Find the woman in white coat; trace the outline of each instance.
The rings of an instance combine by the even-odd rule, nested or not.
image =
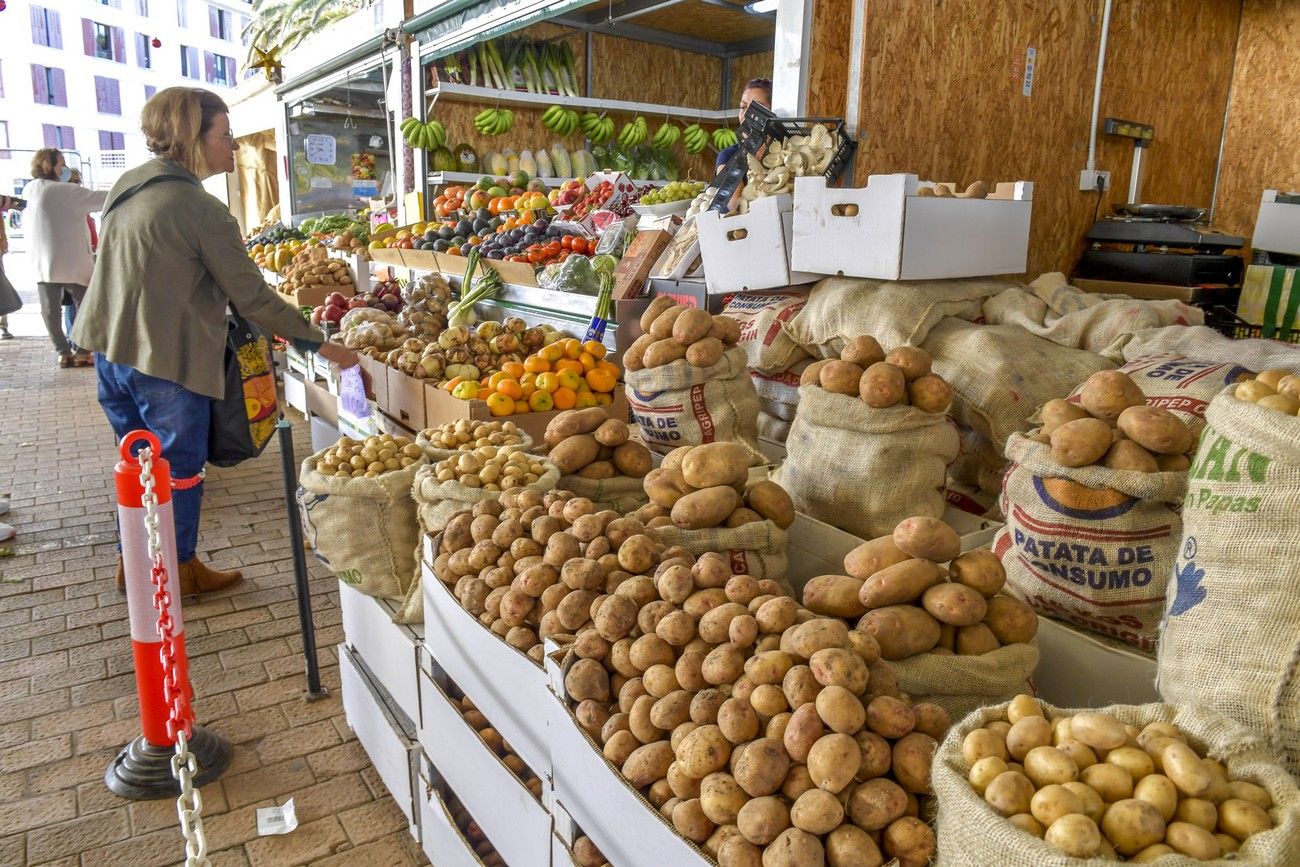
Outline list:
[[[61,317],[63,296],[65,292],[73,299],[75,306],[79,306],[89,284],[94,264],[86,220],[88,215],[102,209],[107,191],[94,191],[66,182],[71,173],[61,152],[53,147],[36,151],[31,167],[33,180],[25,186],[22,196],[27,202],[23,223],[36,276],[43,320],[56,351],[59,367],[93,364],[88,353],[75,355],[66,335]]]

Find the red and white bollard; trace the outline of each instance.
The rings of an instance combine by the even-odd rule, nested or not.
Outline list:
[[[114,471],[128,611],[143,735],[124,748],[106,770],[105,781],[110,790],[121,796],[136,799],[152,799],[177,795],[194,805],[181,810],[197,815],[201,805],[193,789],[219,776],[229,763],[231,747],[222,737],[194,724],[185,644],[172,507],[170,470],[157,437],[148,431],[133,431],[120,441],[120,460]],[[149,455],[145,460],[138,459],[132,448],[142,442]]]

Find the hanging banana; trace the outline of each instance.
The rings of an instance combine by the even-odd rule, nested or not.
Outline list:
[[[709,141],[709,135],[697,124],[693,124],[682,131],[682,139],[684,148],[687,153],[694,155],[703,152]]]
[[[652,140],[652,145],[657,148],[666,148],[671,147],[677,143],[681,136],[681,130],[674,124],[666,120],[657,130]]]
[[[719,151],[735,145],[737,142],[737,137],[735,133],[727,128],[719,128],[714,131],[712,135],[712,143],[714,148]]]

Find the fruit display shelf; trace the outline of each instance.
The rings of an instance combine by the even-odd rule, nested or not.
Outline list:
[[[448,184],[474,184],[484,177],[484,172],[432,172],[427,177],[427,181],[430,186],[438,186]],[[581,178],[541,177],[536,179],[541,181],[549,188],[557,187],[571,180],[582,180]],[[665,180],[634,180],[639,185],[652,185],[658,187],[666,186],[671,181]]]
[[[445,82],[441,82],[438,87],[426,90],[426,96],[464,102],[488,103],[521,107],[544,107],[557,104],[576,109],[588,109],[599,112],[629,113],[658,117],[666,116],[676,119],[715,125],[733,122],[735,118],[734,110],[713,110],[587,97],[568,97],[555,94],[531,93],[526,91],[506,90]]]

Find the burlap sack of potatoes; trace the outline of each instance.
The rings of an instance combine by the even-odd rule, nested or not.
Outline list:
[[[943,513],[946,468],[958,455],[959,441],[956,429],[945,416],[903,405],[882,409],[869,407],[857,397],[829,392],[815,385],[800,388],[799,409],[786,440],[787,457],[771,477],[791,495],[798,511],[866,539],[889,534],[902,519],[918,515],[937,518]]]
[[[417,508],[418,525],[421,532],[433,535],[441,532],[456,513],[471,508],[478,502],[499,497],[501,491],[490,491],[465,485],[455,480],[442,482],[438,480],[434,464],[427,464],[414,476],[410,493]],[[416,570],[399,612],[394,616],[394,622],[405,624],[421,623],[423,619],[423,602],[420,563],[423,547],[421,534],[415,549]],[[521,488],[545,492],[555,489],[560,478],[558,469],[539,457],[546,471],[537,481]]]
[[[1162,354],[1171,354],[1207,362],[1239,364],[1254,372],[1275,368],[1295,368],[1296,347],[1275,340],[1261,339],[1242,340],[1230,338],[1213,328],[1205,326],[1174,326],[1147,328],[1119,335],[1101,354],[1117,364],[1129,362],[1141,357]]]
[[[737,528],[720,527],[707,529],[687,530],[669,525],[653,530],[662,543],[669,547],[681,545],[697,557],[709,552],[715,552],[727,557],[733,574],[747,574],[757,580],[770,579],[776,581],[788,595],[794,595],[785,575],[788,564],[786,550],[788,533],[769,520],[742,525]]]
[[[1228,385],[1236,382],[1240,378],[1249,376],[1250,371],[1235,361],[1202,360],[1175,353],[1154,353],[1138,355],[1117,368],[1129,376],[1146,397],[1148,405],[1157,406],[1172,412],[1188,424],[1194,432],[1201,430],[1205,423],[1204,417],[1210,401]],[[1075,403],[1084,386],[1082,382],[1071,394],[1070,399]]]
[[[665,454],[676,447],[732,440],[746,447],[753,466],[766,463],[757,445],[758,397],[747,369],[745,351],[738,346],[725,351],[718,363],[708,368],[698,368],[683,359],[658,367],[625,372],[627,397],[644,442],[650,450]]]
[[[1183,533],[1173,564],[1174,579],[1161,629],[1158,686],[1162,697],[1175,702],[1196,702],[1220,711],[1263,735],[1276,753],[1283,757],[1291,773],[1300,779],[1300,583],[1296,567],[1300,538],[1300,419],[1235,399],[1227,390],[1210,403],[1198,453],[1188,474],[1188,490],[1182,511]]]
[[[1125,723],[1142,727],[1156,721],[1171,722],[1183,732],[1195,748],[1224,763],[1231,778],[1250,782],[1265,788],[1275,804],[1270,812],[1275,828],[1250,836],[1232,858],[1203,862],[1179,854],[1160,858],[1159,863],[1168,867],[1192,867],[1196,865],[1279,865],[1300,863],[1300,791],[1261,739],[1235,722],[1211,710],[1189,705],[1150,704],[1135,706],[1113,706],[1100,709]],[[1006,718],[1006,703],[978,710],[953,725],[935,753],[931,775],[937,805],[936,833],[938,844],[936,863],[951,867],[1100,867],[1115,863],[1101,858],[1073,858],[1036,837],[1013,826],[993,810],[968,782],[969,770],[962,756],[962,740],[972,731],[992,721]],[[1041,703],[1045,716],[1050,718],[1078,712]]]
[[[788,437],[792,426],[791,422],[762,411],[758,417],[758,430],[760,438],[777,443],[785,443]]]
[[[781,327],[803,309],[808,297],[807,289],[787,289],[767,292],[741,292],[734,295],[721,313],[740,323],[740,338],[737,345],[745,351],[749,368],[762,373],[775,373],[786,370],[796,363],[809,357],[809,353],[799,346]]]
[[[419,526],[411,488],[416,475],[428,462],[423,456],[408,468],[391,471],[372,478],[346,478],[323,474],[314,468],[325,457],[326,449],[306,459],[300,470],[298,498],[306,540],[339,579],[368,595],[392,599],[404,599],[418,566],[418,553],[412,558],[419,536]]]
[[[644,490],[643,479],[638,477],[617,476],[609,479],[589,479],[576,475],[561,476],[557,485],[558,489],[570,491],[580,497],[584,497],[592,501],[596,511],[612,510],[624,515],[635,511],[650,500]]]
[[[1030,691],[1028,681],[1037,666],[1040,654],[1036,643],[1024,644],[1005,645],[991,652],[979,655],[943,655],[924,653],[890,663],[897,677],[900,690],[908,694],[914,702],[930,702],[945,708],[951,719],[956,720],[983,706],[1009,700],[1018,694]]]
[[[1119,640],[1149,654],[1155,654],[1158,628],[1182,528],[1179,508],[1187,488],[1187,473],[1116,470],[1096,465],[1069,469],[1052,461],[1050,446],[1016,433],[1007,440],[1006,455],[1011,462],[1000,501],[1006,524],[994,537],[993,550],[1003,563],[1008,585],[1038,613]]]
[[[462,451],[457,449],[447,449],[433,446],[429,439],[425,437],[425,431],[416,434],[414,441],[423,451],[432,463],[436,463]],[[515,434],[521,439],[520,443],[503,447],[515,449],[530,450],[534,447],[534,439],[525,431],[521,429]]]

